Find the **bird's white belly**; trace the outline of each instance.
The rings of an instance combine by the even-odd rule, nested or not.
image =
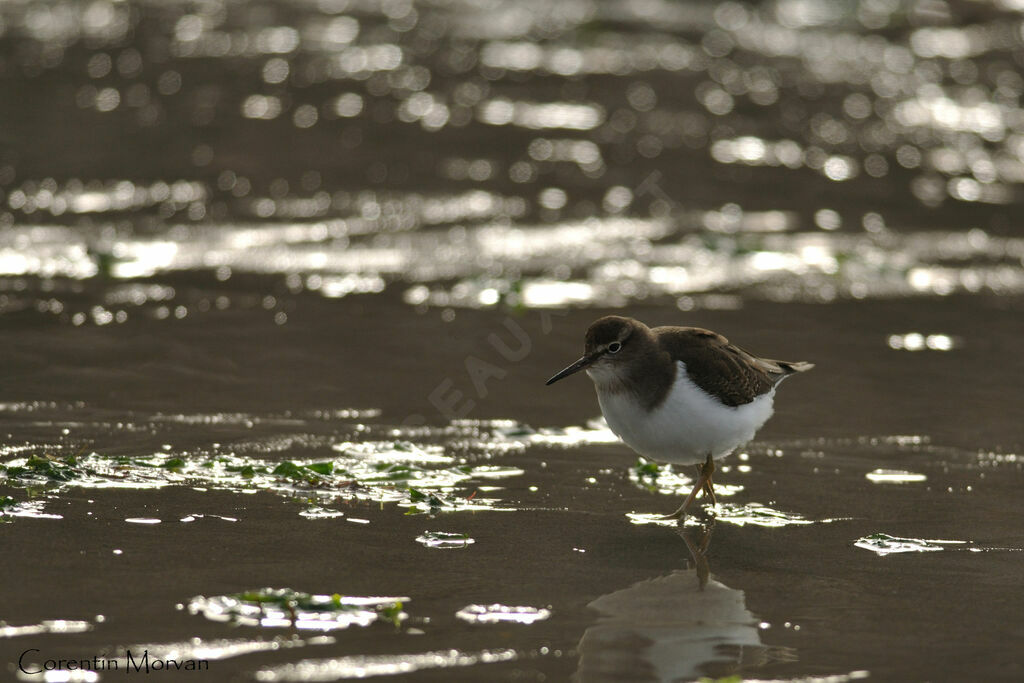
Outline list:
[[[598,384],[598,399],[603,415],[611,430],[636,452],[655,461],[683,464],[703,462],[708,454],[719,459],[752,439],[756,432],[773,414],[774,389],[749,403],[735,407],[726,406],[702,390],[689,379],[684,365],[680,361],[675,384],[661,405],[649,412],[628,392],[619,393],[603,391]]]

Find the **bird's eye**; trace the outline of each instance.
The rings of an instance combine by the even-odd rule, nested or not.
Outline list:
[[[608,345],[608,352],[614,354],[619,352],[622,346],[620,342],[613,342]]]

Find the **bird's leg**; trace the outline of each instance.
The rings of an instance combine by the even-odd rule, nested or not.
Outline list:
[[[703,465],[698,465],[698,476],[695,486],[679,508],[671,514],[663,516],[662,519],[669,520],[671,519],[678,520],[684,517],[687,510],[699,493],[703,490],[714,506],[716,502],[711,481],[711,476],[715,469],[711,455],[709,454],[706,461]]]
[[[703,492],[713,506],[717,504],[712,478],[715,468],[712,456],[709,452],[705,463],[700,467],[701,473],[701,477],[704,481]]]

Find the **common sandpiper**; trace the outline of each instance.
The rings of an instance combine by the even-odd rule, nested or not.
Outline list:
[[[813,363],[772,360],[752,355],[711,330],[693,327],[665,326],[652,328],[629,317],[607,316],[596,320],[586,332],[584,356],[546,381],[548,385],[584,369],[594,382],[601,411],[610,429],[637,453],[656,462],[697,466],[698,476],[695,486],[679,508],[665,519],[681,519],[701,490],[713,506],[715,498],[712,479],[715,458],[722,458],[752,439],[759,428],[771,417],[776,386],[788,376],[814,368]]]

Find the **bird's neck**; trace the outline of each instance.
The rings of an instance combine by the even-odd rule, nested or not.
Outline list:
[[[610,396],[627,397],[635,401],[648,410],[655,408],[665,400],[676,379],[677,367],[670,357],[655,347],[648,353],[641,354],[626,366],[619,368],[596,367],[587,371],[595,385],[595,389],[600,396]]]

